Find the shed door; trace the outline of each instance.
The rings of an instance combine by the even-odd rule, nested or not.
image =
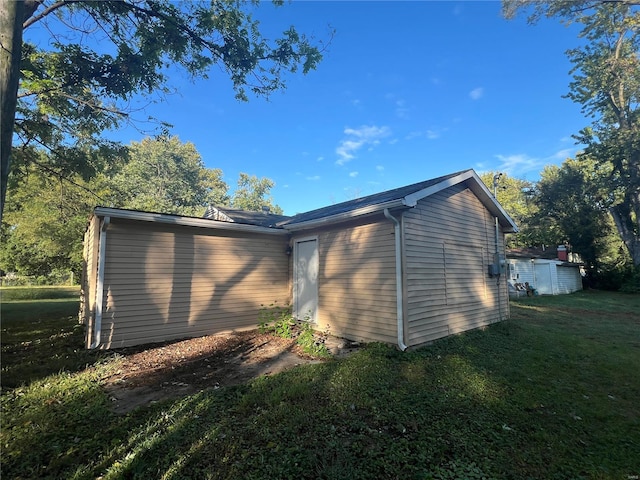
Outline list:
[[[306,320],[314,324],[317,318],[318,296],[318,279],[319,263],[317,239],[302,239],[294,243],[294,299],[293,312],[295,317],[301,320]]]
[[[534,288],[536,288],[540,294],[554,294],[552,280],[551,265],[547,263],[541,264],[535,264],[535,283]]]

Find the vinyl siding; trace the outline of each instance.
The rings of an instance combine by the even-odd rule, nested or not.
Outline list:
[[[316,328],[322,330],[328,327],[330,334],[360,341],[377,341],[396,344],[397,338],[396,313],[395,260],[395,245],[393,224],[380,215],[365,224],[343,224],[334,228],[320,231],[308,232],[299,236],[317,235],[319,260],[318,301],[318,319]]]
[[[261,306],[277,302],[282,305],[288,302],[288,278],[285,236],[265,235],[152,224],[132,221],[113,220],[107,232],[107,242],[104,284],[104,309],[101,332],[102,348],[111,348],[212,334],[228,331],[256,327]]]
[[[529,259],[508,259],[509,267],[509,278],[511,283],[524,283],[528,282],[531,286],[535,286],[534,263]]]
[[[498,288],[495,279],[488,278],[487,267],[492,262],[495,249],[495,226],[494,219],[473,193],[459,184],[421,200],[415,208],[405,213],[403,221],[404,235],[405,303],[407,345],[416,346],[445,336],[492,323],[508,316],[508,298],[504,275]],[[500,231],[499,252],[504,253],[503,235]],[[502,314],[497,313],[500,305]]]
[[[573,266],[557,265],[556,267],[558,291],[559,294],[568,294],[582,289],[582,277],[581,277],[578,265]]]

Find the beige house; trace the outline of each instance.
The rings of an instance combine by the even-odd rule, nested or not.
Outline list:
[[[91,348],[111,348],[255,328],[262,306],[292,304],[294,315],[338,336],[361,341],[379,341],[396,345],[403,350],[455,333],[497,322],[509,316],[508,295],[504,265],[504,234],[518,229],[472,169],[290,217],[218,208],[209,209],[206,219],[97,207],[85,236],[85,265],[81,317],[87,326],[86,347]]]

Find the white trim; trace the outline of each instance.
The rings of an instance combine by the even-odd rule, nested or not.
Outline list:
[[[106,216],[103,220],[99,232],[98,266],[97,269],[96,296],[96,311],[93,323],[93,335],[94,339],[92,343],[90,344],[89,349],[95,349],[100,345],[101,339],[101,324],[103,312],[104,286],[104,276],[106,253],[107,229],[110,223],[110,217]]]
[[[500,224],[509,228],[504,230],[505,233],[517,233],[519,230],[517,226],[511,217],[503,208],[484,183],[476,173],[475,171],[471,170],[472,176],[474,183],[469,188],[491,212],[495,216],[501,217],[504,221]],[[494,208],[489,208],[492,204]]]
[[[407,347],[404,340],[405,335],[404,333],[403,284],[402,259],[402,242],[400,224],[399,220],[391,215],[388,209],[384,209],[384,213],[385,217],[394,223],[395,249],[396,277],[396,293],[397,325],[397,343],[398,347],[401,351],[405,351]]]
[[[514,233],[518,232],[518,227],[508,214],[497,201],[483,182],[474,170],[467,170],[453,177],[448,178],[436,184],[408,195],[404,198],[405,204],[410,207],[414,207],[418,201],[441,191],[445,189],[469,180],[474,180],[468,185],[470,189],[493,215],[500,218],[501,224],[505,227],[510,227],[504,232]]]
[[[100,216],[109,216],[113,218],[151,222],[184,226],[199,227],[227,230],[241,231],[274,235],[287,235],[286,230],[260,226],[218,221],[205,218],[188,217],[130,210],[116,209],[104,207],[96,207],[94,211],[95,215]]]
[[[294,231],[326,224],[331,223],[335,223],[339,221],[348,220],[358,217],[377,213],[387,208],[392,208],[402,206],[404,206],[403,199],[398,199],[380,204],[370,205],[353,210],[297,223],[291,224],[284,224],[283,228],[289,231]]]
[[[423,189],[406,196],[404,200],[406,205],[412,207],[416,206],[418,201],[426,197],[434,194],[445,189],[458,184],[472,177],[473,170],[463,172],[457,176],[448,178],[436,184]]]

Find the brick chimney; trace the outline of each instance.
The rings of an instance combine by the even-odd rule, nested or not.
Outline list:
[[[558,260],[563,261],[568,261],[568,254],[567,247],[564,245],[559,245],[557,248],[557,256]]]

